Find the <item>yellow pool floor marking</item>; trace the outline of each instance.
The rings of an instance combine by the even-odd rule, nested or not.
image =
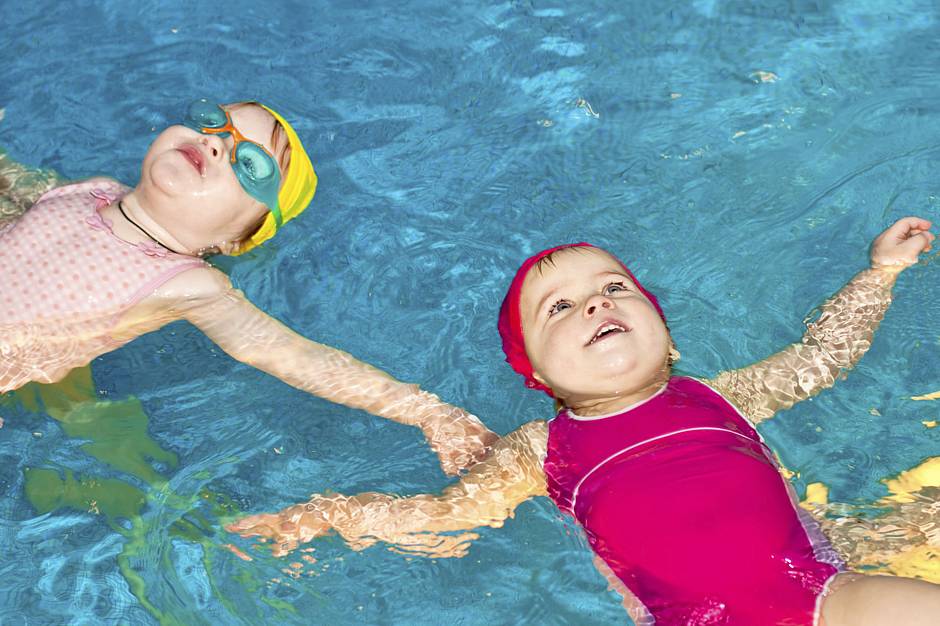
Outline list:
[[[807,485],[806,495],[801,505],[808,510],[812,510],[815,504],[821,506],[828,504],[828,499],[829,489],[825,484],[818,482]]]
[[[918,499],[912,494],[922,490],[926,487],[940,487],[940,457],[934,457],[926,460],[914,468],[902,472],[892,479],[882,479],[892,494],[884,499],[899,502],[914,502]]]
[[[902,552],[888,564],[888,569],[896,575],[904,577],[919,578],[940,585],[940,547],[936,546],[926,545]]]
[[[931,521],[924,525],[910,519],[912,525],[919,527],[916,532],[926,538],[922,544],[893,552],[875,549],[868,553],[855,556],[848,565],[873,573],[880,572],[906,577],[915,577],[940,585],[940,525]],[[930,508],[940,510],[940,502],[936,498],[936,490],[940,488],[940,457],[931,457],[913,468],[901,472],[895,477],[881,480],[892,494],[876,501],[873,506],[897,507],[922,502],[930,520]],[[825,484],[818,482],[807,485],[806,494],[800,506],[819,515],[829,503],[829,489]],[[903,532],[903,525],[894,526],[889,524],[880,529],[885,532]]]

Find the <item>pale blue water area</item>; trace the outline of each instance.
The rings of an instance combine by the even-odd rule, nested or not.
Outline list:
[[[259,252],[219,263],[253,302],[310,338],[334,345],[474,411],[501,434],[552,411],[547,399],[525,389],[502,359],[494,320],[505,285],[524,256],[549,245],[583,239],[616,251],[661,299],[688,373],[707,375],[761,358],[800,337],[805,316],[867,264],[867,245],[890,222],[909,213],[940,220],[940,28],[937,4],[924,0],[845,2],[505,2],[150,2],[5,3],[1,23],[0,144],[23,163],[56,169],[72,179],[105,173],[132,184],[154,131],[177,121],[188,100],[204,95],[221,101],[261,98],[294,120],[316,164],[321,184],[312,207]],[[106,465],[43,411],[5,409],[0,448],[0,624],[447,624],[606,624],[627,619],[579,536],[546,500],[527,502],[502,529],[487,529],[463,559],[406,559],[379,546],[353,553],[336,537],[317,542],[312,574],[294,580],[280,573],[294,559],[276,560],[223,532],[211,500],[229,498],[245,512],[276,510],[320,490],[415,493],[440,489],[448,483],[417,431],[321,401],[229,359],[191,326],[175,324],[94,361],[91,371],[103,398],[141,400],[153,441],[180,461],[153,463],[168,482],[148,481]],[[940,429],[927,430],[920,421],[938,418],[939,405],[909,397],[938,390],[938,263],[932,258],[900,278],[894,303],[866,359],[834,389],[779,416],[761,429],[803,486],[826,481],[833,500],[866,502],[886,492],[879,481],[940,452]],[[132,486],[147,496],[139,515],[110,526],[102,515],[63,507],[39,515],[24,492],[27,467]],[[230,541],[256,555],[248,564],[219,546]]]

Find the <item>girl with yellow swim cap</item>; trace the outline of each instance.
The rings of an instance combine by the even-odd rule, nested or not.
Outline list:
[[[0,214],[0,393],[15,390],[30,382],[54,383],[73,370],[141,335],[180,319],[189,320],[232,357],[267,372],[296,387],[338,403],[421,428],[440,457],[444,470],[452,474],[474,462],[495,437],[477,418],[336,349],[305,339],[251,304],[222,272],[203,259],[212,254],[239,255],[263,243],[308,206],[316,189],[317,177],[297,133],[279,113],[255,101],[223,105],[200,99],[191,104],[181,123],[159,133],[144,157],[139,184],[132,189],[104,176],[68,185],[54,177],[40,185],[24,166],[0,157],[1,205],[29,207],[20,215]]]

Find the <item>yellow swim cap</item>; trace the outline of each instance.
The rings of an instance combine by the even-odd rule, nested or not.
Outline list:
[[[274,117],[281,125],[286,133],[291,151],[290,163],[279,192],[278,198],[283,224],[304,211],[314,196],[317,184],[317,177],[311,162],[297,134],[289,123],[279,114],[265,105],[257,103]],[[238,255],[253,249],[272,237],[278,231],[273,213],[268,212],[261,226],[233,255]]]

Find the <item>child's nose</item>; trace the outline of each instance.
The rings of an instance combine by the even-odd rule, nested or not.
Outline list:
[[[213,159],[219,158],[224,152],[224,141],[217,135],[203,135],[203,142],[207,147]]]
[[[588,302],[585,311],[587,316],[592,316],[600,309],[612,309],[612,304],[610,300],[603,296],[593,296]]]

